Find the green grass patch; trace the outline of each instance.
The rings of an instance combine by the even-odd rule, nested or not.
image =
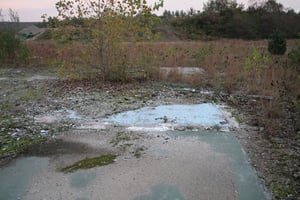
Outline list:
[[[80,169],[84,169],[95,168],[93,167],[108,165],[113,163],[116,161],[114,161],[117,156],[118,155],[107,154],[109,155],[104,155],[99,157],[91,158],[87,158],[77,162],[69,166],[62,168],[61,171],[62,172],[66,173],[73,172]]]
[[[31,88],[27,88],[20,90],[16,95],[18,96],[20,101],[24,101],[27,102],[32,101],[36,101],[40,100],[44,98],[45,92],[42,88],[37,89]]]
[[[236,112],[234,112],[233,111],[232,116],[238,123],[242,123],[246,120],[244,120],[242,115]]]
[[[272,192],[275,197],[279,197],[281,199],[286,199],[289,195],[293,195],[295,192],[291,187],[287,186],[288,187],[274,187],[272,190]]]
[[[2,138],[1,137],[0,147],[1,145],[0,153],[0,157],[3,156],[15,155],[21,153],[30,145],[34,144],[38,144],[46,141],[46,138],[42,137],[38,138],[21,138],[18,140],[15,139],[9,135],[6,136]]]
[[[215,125],[211,127],[211,129],[216,131],[220,131],[222,127],[218,125]]]

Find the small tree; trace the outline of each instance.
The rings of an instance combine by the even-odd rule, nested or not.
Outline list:
[[[114,0],[100,0],[96,1],[88,0],[61,0],[56,3],[56,7],[58,11],[59,24],[65,34],[69,34],[68,39],[71,40],[76,34],[70,35],[70,33],[80,31],[79,35],[84,36],[85,40],[91,45],[97,55],[98,61],[96,65],[97,70],[101,75],[103,79],[115,79],[117,74],[117,79],[122,79],[125,75],[127,64],[124,46],[124,41],[136,42],[141,40],[148,41],[153,38],[152,30],[155,20],[153,17],[152,12],[159,9],[163,5],[163,1],[161,0],[153,6],[149,6],[146,0],[124,0],[120,1]],[[83,23],[74,24],[74,18],[79,20]]]
[[[285,36],[281,33],[277,31],[272,34],[268,43],[268,50],[271,54],[278,55],[284,55],[286,51],[287,47],[287,42]]]
[[[19,16],[17,12],[12,10],[13,9],[9,8],[9,16],[10,22],[20,23],[18,22],[20,21]]]
[[[239,6],[238,5],[236,1],[237,0],[209,0],[205,5],[204,3],[204,8],[203,8],[205,12],[221,13],[227,10],[235,9]]]

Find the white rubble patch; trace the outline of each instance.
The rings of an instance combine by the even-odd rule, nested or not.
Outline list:
[[[174,72],[184,76],[188,76],[196,74],[204,74],[205,72],[206,71],[202,68],[194,67],[160,67],[160,71],[162,75],[166,77],[170,75],[170,74]]]
[[[226,111],[224,107],[215,105],[210,103],[203,103],[205,104],[187,105],[166,105],[155,107],[145,107],[138,110],[125,112],[120,114],[114,115],[107,119],[107,122],[112,122],[123,126],[127,126],[129,130],[138,131],[165,131],[172,130],[179,127],[194,127],[204,129],[208,129],[212,127],[218,127],[224,131],[228,131],[232,128],[238,127],[238,123],[232,118],[230,112]]]
[[[107,126],[111,125],[111,123],[105,122],[98,122],[94,121],[96,122],[86,122],[82,123],[79,127],[76,128],[79,129],[85,129],[100,130],[105,130]]]
[[[166,73],[167,74],[168,74],[173,71],[175,71],[181,74],[186,74],[188,75],[197,73],[201,73],[201,74],[205,72],[206,71],[202,68],[194,67],[160,67],[160,69],[161,71]]]
[[[43,80],[55,80],[59,79],[56,77],[49,76],[35,75],[37,76],[33,76],[28,78],[24,78],[24,80],[28,81]]]
[[[6,77],[0,77],[0,81],[4,81],[9,79]]]
[[[55,113],[50,115],[36,116],[34,118],[35,122],[40,123],[52,123],[56,122],[61,121],[63,117],[62,118],[61,114],[59,114]]]
[[[160,124],[160,125],[149,127],[142,127],[136,126],[128,127],[127,130],[132,131],[139,132],[143,131],[141,132],[162,132],[167,131],[174,130],[174,127],[170,124]]]
[[[72,110],[64,109],[65,110],[60,110],[54,111],[54,112],[49,114],[36,116],[34,117],[35,121],[35,122],[42,123],[52,123],[61,121],[65,119],[80,119],[82,118],[78,116],[76,112]]]

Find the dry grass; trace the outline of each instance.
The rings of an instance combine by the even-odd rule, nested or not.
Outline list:
[[[56,58],[57,56],[58,45],[56,43],[49,41],[45,41],[41,42],[29,41],[31,42],[26,42],[26,46],[27,46],[30,52],[31,57],[30,62],[31,65],[40,65],[38,66],[45,65],[49,65],[49,62]]]
[[[231,40],[219,40],[221,41],[201,42],[154,43],[153,48],[159,57],[160,62],[158,67],[200,67],[205,69],[205,74],[198,78],[198,85],[204,85],[217,86],[228,92],[232,92],[237,90],[241,90],[245,93],[249,94],[270,95],[278,96],[283,87],[287,87],[291,89],[294,95],[300,95],[300,85],[297,71],[287,66],[288,59],[287,54],[281,57],[270,55],[267,51],[267,41],[253,41]],[[265,65],[261,67],[260,71],[252,69],[245,73],[245,62],[254,48],[262,55],[267,55],[269,58]],[[196,76],[192,78],[193,84],[197,84]],[[185,80],[180,80],[184,82],[192,82],[190,77]],[[293,45],[294,41],[289,41],[289,48]],[[178,81],[178,77],[174,80]]]
[[[195,86],[212,86],[230,93],[239,90],[246,94],[270,95],[276,97],[283,95],[281,90],[290,90],[295,96],[300,95],[300,84],[298,74],[294,69],[288,67],[288,60],[287,55],[280,57],[270,55],[267,51],[267,40],[254,41],[232,40],[216,40],[218,41],[192,42],[170,42],[142,43],[134,44],[125,42],[123,55],[119,55],[126,61],[121,68],[117,68],[113,73],[120,73],[126,71],[126,80],[137,79],[150,79],[181,82],[189,83]],[[63,74],[77,74],[74,78],[82,76],[89,78],[89,74],[96,75],[99,60],[97,54],[90,45],[86,44],[78,43],[70,45],[60,45],[50,41],[45,42],[28,42],[27,44],[32,54],[32,64],[41,65],[55,64],[55,61],[66,61],[73,65],[63,66]],[[245,71],[245,61],[250,56],[253,49],[257,50],[261,55],[265,55],[269,57],[268,61],[258,70],[254,67],[249,70]],[[163,76],[160,67],[199,67],[205,70],[204,74],[196,74],[189,76],[183,76],[175,69],[171,71],[168,76]],[[295,42],[296,41],[288,41],[288,52]]]

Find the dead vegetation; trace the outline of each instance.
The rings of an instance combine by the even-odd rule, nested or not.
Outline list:
[[[298,71],[294,68],[289,66],[288,53],[283,56],[275,56],[268,53],[267,46],[267,41],[220,40],[216,41],[202,42],[167,42],[145,43],[124,43],[126,50],[124,54],[124,62],[121,68],[111,69],[115,76],[122,76],[125,72],[125,79],[121,80],[127,82],[135,79],[142,80],[162,80],[189,83],[194,86],[211,87],[231,93],[241,91],[246,94],[257,94],[261,95],[279,97],[284,90],[290,91],[294,97],[300,95]],[[48,65],[59,67],[59,71],[62,76],[73,80],[77,80],[99,78],[100,73],[95,65],[97,58],[92,49],[88,44],[78,43],[63,45],[50,41],[36,42],[26,42],[31,54],[31,65]],[[189,77],[183,76],[175,69],[179,67],[195,67],[204,69],[206,73],[200,74],[195,74]],[[175,68],[167,77],[163,76],[160,69],[163,67]],[[288,47],[292,48],[295,42],[289,41]],[[66,62],[74,64],[66,66]]]

